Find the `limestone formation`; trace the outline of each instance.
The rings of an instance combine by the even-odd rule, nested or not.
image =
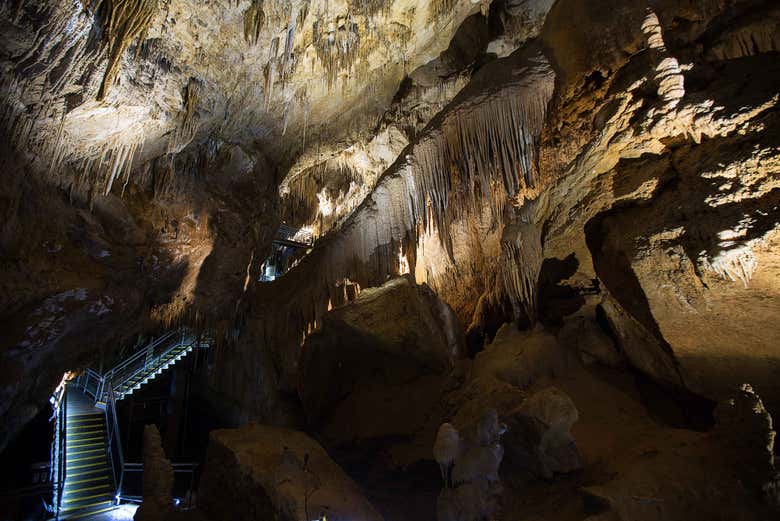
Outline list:
[[[211,433],[206,464],[206,472],[202,477],[199,496],[199,505],[210,518],[243,520],[258,519],[277,519],[287,521],[297,521],[303,519],[330,519],[337,520],[360,519],[368,521],[379,521],[383,519],[365,498],[354,481],[348,477],[317,442],[302,432],[268,426],[250,425],[239,429],[218,430]]]
[[[447,454],[452,458],[451,485],[445,480],[445,486],[437,501],[437,520],[442,521],[476,521],[489,518],[497,512],[500,489],[499,469],[503,459],[504,451],[501,438],[506,428],[500,428],[496,409],[488,409],[483,411],[476,424],[467,427],[457,446],[458,451]],[[439,440],[438,436],[434,449],[438,454]]]
[[[563,473],[578,469],[581,465],[577,449],[571,434],[571,429],[578,419],[578,410],[570,398],[556,387],[549,387],[533,394],[521,404],[509,420],[512,440],[512,448],[519,452],[531,452],[531,469],[540,473],[545,478],[552,478],[555,473]]]
[[[439,428],[433,450],[433,454],[436,461],[440,467],[445,488],[452,488],[452,469],[456,460],[459,456],[461,449],[461,442],[459,432],[449,423],[443,423]]]
[[[771,0],[0,0],[0,426],[0,450],[17,457],[21,434],[68,371],[108,370],[148,339],[183,326],[214,341],[193,359],[185,386],[217,425],[243,428],[215,433],[203,484],[205,516],[304,519],[341,516],[411,520],[452,519],[775,519],[778,491],[770,418],[780,410],[780,110],[780,5]],[[262,268],[277,261],[291,269],[273,276]]]
[[[307,339],[302,349],[299,390],[305,413],[311,425],[323,422],[330,426],[326,429],[343,441],[414,433],[425,420],[431,407],[446,385],[451,367],[463,354],[463,339],[451,310],[425,286],[417,286],[404,277],[390,281],[381,287],[362,291],[356,300],[333,311],[325,317],[319,330]],[[389,403],[386,408],[376,407],[376,403]]]
[[[562,375],[572,362],[572,353],[557,342],[555,337],[539,328],[531,332],[521,332],[507,323],[498,332],[493,342],[475,358],[473,372],[475,377],[492,377],[510,384],[521,389],[525,389],[541,378]]]
[[[143,448],[144,452],[143,463],[143,502],[141,506],[136,512],[133,519],[137,521],[161,521],[167,518],[169,513],[173,511],[174,504],[172,496],[173,478],[173,469],[163,450],[160,432],[155,424],[144,426],[144,433]]]

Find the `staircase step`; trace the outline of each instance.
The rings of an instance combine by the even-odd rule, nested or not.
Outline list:
[[[104,418],[102,413],[93,415],[95,417],[84,417],[78,418],[68,419],[67,424],[75,426],[82,425],[86,425],[97,422],[102,422]]]
[[[68,464],[76,462],[83,462],[93,460],[101,456],[100,451],[96,453],[94,452],[90,454],[86,454],[77,456],[72,458],[69,457],[65,460]]]
[[[99,422],[82,425],[66,425],[66,431],[69,433],[77,433],[86,432],[97,429],[102,429],[104,425],[103,421]]]
[[[66,429],[66,435],[69,437],[75,437],[83,435],[93,434],[97,433],[104,432],[105,428],[101,425],[99,428],[95,428],[80,430],[76,430]]]
[[[113,498],[109,495],[103,494],[99,494],[97,497],[85,498],[65,506],[61,511],[66,513],[88,508],[112,502]]]
[[[100,467],[91,468],[80,470],[75,473],[67,473],[67,478],[77,478],[79,477],[84,478],[88,476],[93,475],[100,472],[105,472],[105,469]]]
[[[72,444],[79,444],[87,442],[100,441],[104,441],[106,437],[102,436],[91,436],[87,437],[77,437],[72,439],[68,438],[66,440],[66,446],[72,446]]]
[[[86,493],[97,493],[98,491],[105,490],[110,492],[112,488],[107,476],[102,476],[103,482],[99,484],[95,485],[91,485],[87,484],[84,486],[73,491],[64,491],[63,498],[68,498],[66,499],[74,498],[81,494]]]
[[[78,447],[79,450],[66,450],[67,461],[73,461],[70,457],[77,457],[104,452],[106,448],[98,446],[97,448],[83,448]],[[68,449],[77,449],[72,447],[68,447]]]
[[[96,498],[105,498],[110,500],[111,498],[107,491],[98,492],[91,494],[78,497],[72,497],[67,499],[63,499],[62,503],[70,507],[79,503],[89,500],[93,500]]]
[[[67,419],[74,418],[84,418],[90,416],[97,416],[102,415],[101,411],[95,411],[93,407],[91,410],[87,409],[76,411],[68,410],[67,415]]]
[[[95,462],[87,463],[80,463],[77,465],[73,466],[68,463],[66,466],[66,470],[79,470],[83,469],[94,468],[107,467],[107,463],[105,459]]]
[[[77,442],[67,445],[67,451],[78,449],[95,448],[99,447],[104,446],[103,440],[101,439],[96,441],[86,442],[81,441]]]
[[[97,485],[108,484],[110,485],[110,481],[107,474],[101,476],[89,477],[85,477],[74,480],[69,480],[66,476],[65,494],[69,494],[81,491],[85,488]],[[85,485],[81,488],[70,489],[68,487],[73,485]]]

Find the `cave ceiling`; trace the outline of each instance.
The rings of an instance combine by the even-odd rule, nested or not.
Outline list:
[[[249,418],[267,420],[297,388],[301,346],[318,329],[327,313],[361,291],[401,274],[429,286],[452,309],[475,352],[481,349],[493,324],[508,321],[557,328],[583,309],[596,309],[630,366],[662,383],[720,401],[736,385],[751,382],[770,408],[780,405],[779,265],[780,103],[780,8],[773,0],[500,0],[53,0],[49,1],[1,0],[0,5],[0,119],[2,146],[0,321],[4,364],[12,368],[0,393],[0,419],[13,434],[32,416],[64,372],[112,358],[119,346],[132,345],[139,333],[185,325],[209,331],[238,356],[218,355],[213,384]],[[258,283],[261,267],[281,222],[310,230],[318,240],[292,271],[270,284]]]

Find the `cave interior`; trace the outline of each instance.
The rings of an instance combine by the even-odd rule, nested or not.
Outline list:
[[[780,414],[780,3],[772,0],[0,0],[0,466],[0,520],[519,521],[780,520],[780,464],[772,419]]]

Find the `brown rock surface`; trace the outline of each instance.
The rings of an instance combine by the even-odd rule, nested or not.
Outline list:
[[[161,521],[167,518],[174,508],[172,495],[173,481],[173,469],[163,450],[160,433],[156,425],[145,425],[143,435],[143,502],[133,517],[134,521]]]
[[[306,340],[301,355],[300,395],[309,426],[315,428],[335,446],[370,440],[395,439],[401,447],[422,433],[426,438],[439,426],[436,421],[441,413],[439,405],[442,396],[452,385],[451,370],[463,355],[464,343],[462,331],[451,309],[436,297],[427,286],[417,286],[406,277],[389,281],[381,287],[362,291],[356,300],[327,314],[324,318],[320,329]],[[422,447],[413,441],[411,447],[396,455],[399,464],[417,459]]]
[[[234,519],[238,520],[277,519],[281,521],[294,521],[326,517],[335,521],[356,519],[379,521],[383,519],[365,498],[358,487],[328,455],[318,443],[302,432],[268,426],[251,425],[238,429],[217,430],[212,432],[198,499],[199,505],[211,519]]]

